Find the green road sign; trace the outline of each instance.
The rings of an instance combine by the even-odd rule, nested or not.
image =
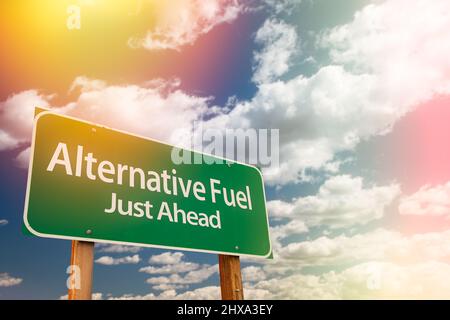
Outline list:
[[[24,224],[31,233],[37,236],[53,238],[126,244],[238,255],[269,257],[271,252],[263,179],[258,168],[178,148],[159,142],[72,118],[43,111],[35,117],[31,156],[24,214]]]

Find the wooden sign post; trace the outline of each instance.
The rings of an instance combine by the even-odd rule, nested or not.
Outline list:
[[[71,264],[72,268],[72,276],[79,277],[76,282],[76,285],[72,285],[69,289],[68,294],[68,300],[92,300],[92,286],[94,255],[94,242],[80,241],[73,240],[72,243]]]
[[[221,292],[222,300],[243,300],[244,298],[240,265],[240,261],[239,256],[225,255],[219,254],[219,266],[220,280]]]

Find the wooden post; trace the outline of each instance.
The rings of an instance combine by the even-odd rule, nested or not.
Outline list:
[[[77,285],[70,287],[68,293],[68,300],[92,300],[92,284],[94,256],[94,242],[80,241],[72,241],[71,265],[72,269],[72,277],[79,277],[76,282]]]
[[[225,255],[219,254],[219,268],[220,278],[221,292],[222,300],[243,300],[244,298],[240,265],[240,261],[239,256]]]

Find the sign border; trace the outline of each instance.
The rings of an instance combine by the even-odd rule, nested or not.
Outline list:
[[[161,141],[128,132],[123,130],[115,129],[102,125],[96,124],[92,122],[69,116],[54,112],[48,109],[39,107],[34,107],[44,110],[35,115],[33,122],[33,128],[28,171],[24,210],[23,221],[27,229],[35,236],[54,239],[73,240],[125,245],[128,245],[151,248],[177,250],[216,254],[220,254],[261,258],[270,258],[272,254],[272,243],[270,235],[270,228],[268,214],[267,215],[266,198],[264,180],[261,171],[254,166],[237,161],[185,148],[180,148],[192,152],[217,158],[249,167],[257,171],[261,177],[264,200],[265,215],[267,220],[267,228],[269,244],[269,250],[267,254],[263,255],[258,255],[242,253],[216,251],[212,250],[196,249],[181,247],[177,247],[139,243],[120,241],[99,239],[86,237],[64,236],[44,233],[40,233],[32,228],[28,221],[28,210],[30,186],[32,174],[33,163],[35,142],[37,123],[40,118],[47,115],[56,115],[64,118],[81,122],[92,126],[110,130],[120,133],[132,136],[149,141],[155,142],[172,147],[178,147]]]

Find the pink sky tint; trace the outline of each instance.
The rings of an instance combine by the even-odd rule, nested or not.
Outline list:
[[[398,122],[391,133],[377,140],[374,157],[383,154],[382,167],[377,169],[383,178],[388,177],[396,179],[401,185],[403,195],[407,196],[416,192],[424,185],[434,186],[444,184],[450,180],[450,96],[434,97],[434,99],[418,107]],[[403,232],[407,233],[445,230],[450,228],[450,221],[444,217],[420,216],[396,216],[394,224],[400,226]]]

